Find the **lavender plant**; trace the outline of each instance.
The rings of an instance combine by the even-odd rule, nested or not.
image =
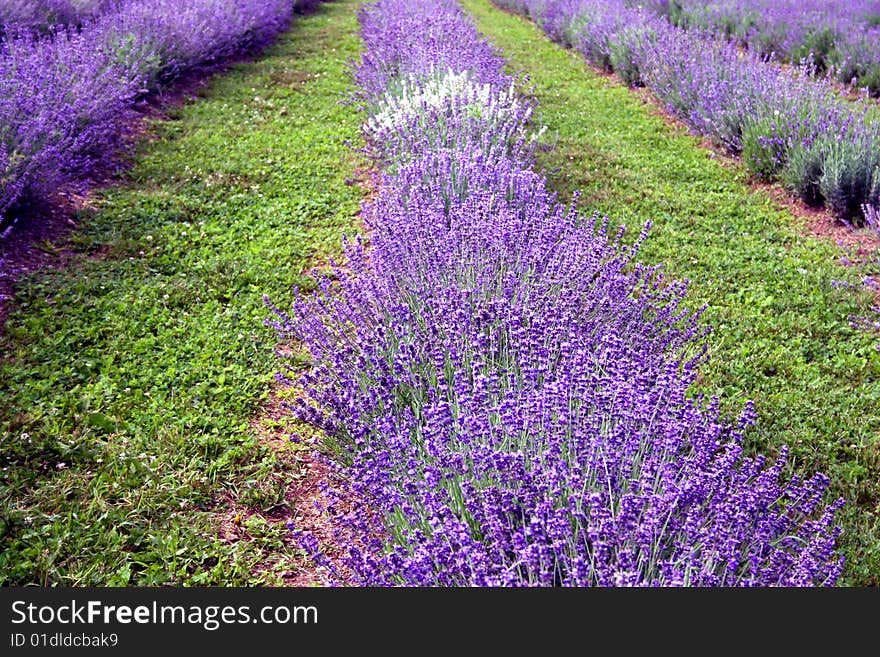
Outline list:
[[[665,280],[660,270],[634,261],[645,231],[632,247],[602,219],[561,205],[508,139],[433,138],[431,123],[406,119],[411,107],[421,116],[438,96],[436,70],[444,70],[446,48],[475,52],[487,46],[453,2],[378,0],[360,14],[368,45],[359,77],[372,104],[366,133],[381,142],[386,121],[415,134],[392,140],[393,165],[380,177],[378,197],[363,209],[370,233],[369,251],[361,240],[345,243],[346,265],[317,280],[317,295],[298,295],[289,313],[273,307],[280,337],[302,341],[314,357],[314,368],[302,378],[309,395],[294,406],[298,417],[323,429],[341,449],[325,491],[325,506],[345,555],[337,563],[323,555],[319,541],[302,528],[294,528],[303,546],[328,567],[368,585],[829,585],[838,579],[843,561],[836,553],[834,515],[842,502],[826,503],[827,477],[784,478],[785,451],[772,463],[742,455],[742,434],[754,420],[750,406],[733,425],[721,418],[716,400],[689,399],[687,392],[704,357],[706,331],[684,302],[686,285]],[[484,123],[452,122],[450,128],[508,131],[504,117],[528,118],[491,99],[506,98],[510,80],[496,76],[504,61],[494,54],[473,58],[468,78],[490,86],[482,112],[500,115]],[[418,34],[429,35],[430,47],[411,43]],[[404,158],[395,149],[425,144]],[[447,25],[450,43],[430,26]]]
[[[880,207],[873,207],[866,204],[863,209],[867,226],[880,236]]]
[[[115,65],[110,53],[95,48],[94,34],[89,32],[61,31],[51,39],[39,39],[25,35],[8,38],[0,62],[0,149],[6,156],[0,176],[0,218],[25,192],[40,195],[50,192],[62,181],[86,172],[102,146],[111,145],[115,124],[143,87],[143,77],[140,72]]]
[[[115,150],[120,122],[135,101],[183,72],[262,45],[284,28],[290,19],[294,8],[289,0],[197,0],[183,4],[169,0],[129,0],[77,26],[57,27],[48,39],[23,30],[8,34],[0,49],[0,228],[6,228],[8,211],[25,197],[43,197],[63,183],[85,182],[95,166]]]
[[[880,127],[877,110],[864,103],[845,102],[827,80],[817,79],[815,60],[789,70],[767,61],[758,51],[744,52],[734,42],[721,40],[700,30],[685,30],[659,18],[647,9],[622,0],[520,0],[514,3],[502,0],[495,4],[519,10],[533,18],[551,37],[578,50],[595,65],[618,72],[629,85],[647,85],[669,109],[700,134],[708,136],[732,153],[744,155],[745,164],[761,177],[782,180],[807,203],[828,206],[838,217],[859,222],[863,203],[876,203],[878,182],[877,149]]]
[[[400,2],[394,10],[393,16],[374,3],[365,3],[360,14],[365,51],[354,75],[361,97],[368,102],[382,97],[390,87],[412,75],[424,74],[432,70],[459,72],[470,71],[478,83],[488,83],[506,89],[513,80],[503,69],[503,62],[488,43],[479,36],[471,20],[466,19],[453,0],[438,0],[435,12],[426,11],[423,1],[410,3]]]
[[[77,26],[113,9],[119,4],[120,0],[0,0],[0,36],[10,27],[15,31],[25,30],[43,34],[48,33],[54,28],[71,25]]]
[[[821,71],[829,70],[840,82],[866,87],[875,93],[880,92],[880,3],[876,0],[724,0],[708,3],[697,0],[628,0],[631,5],[637,4],[647,6],[677,25],[721,35],[760,54],[783,58],[795,64],[805,57],[810,57]]]
[[[182,6],[173,0],[142,0],[128,3],[117,15],[112,16],[106,29],[116,44],[132,39],[138,49],[149,53],[156,69],[147,71],[151,79],[172,79],[185,70],[210,63],[263,45],[289,23],[292,13],[292,6],[289,0],[270,0],[264,3],[251,0],[235,0],[223,2],[216,0],[197,0]]]

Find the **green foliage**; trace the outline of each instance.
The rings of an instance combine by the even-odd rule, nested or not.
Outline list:
[[[835,31],[828,27],[820,29],[811,30],[804,37],[802,42],[793,47],[789,56],[792,62],[799,62],[805,59],[810,59],[816,68],[817,72],[823,72],[827,70],[829,65],[832,60],[835,49],[836,37]]]
[[[252,568],[280,543],[273,531],[251,532],[253,541],[222,542],[216,526],[229,501],[265,512],[283,503],[287,484],[275,453],[260,444],[249,424],[264,400],[278,365],[273,353],[274,333],[261,323],[270,316],[262,302],[264,292],[280,302],[291,297],[292,284],[307,284],[306,270],[338,252],[342,232],[352,229],[362,192],[350,183],[358,163],[348,142],[358,139],[359,116],[353,107],[338,103],[351,85],[346,64],[358,52],[356,0],[338,0],[295,22],[292,30],[254,62],[237,64],[198,94],[203,98],[171,110],[171,119],[154,123],[155,139],[142,144],[124,183],[97,194],[95,211],[82,213],[80,227],[61,248],[74,251],[65,269],[40,271],[19,283],[16,306],[0,338],[0,584],[87,585],[235,585],[276,581],[272,571],[257,577]]]
[[[802,143],[790,149],[788,153],[788,159],[783,170],[782,179],[786,185],[798,198],[811,207],[819,207],[825,202],[821,182],[823,176],[826,154],[832,146],[832,138],[819,138],[811,144]]]
[[[477,16],[478,26],[511,58],[511,70],[524,70],[541,105],[541,120],[557,138],[557,149],[539,154],[541,163],[563,198],[582,189],[582,204],[630,226],[632,235],[648,220],[654,223],[640,258],[651,263],[664,263],[671,276],[691,279],[690,302],[697,307],[707,303],[705,321],[716,329],[710,343],[710,361],[702,373],[698,393],[719,396],[725,409],[738,410],[746,399],[754,399],[759,416],[757,427],[748,435],[749,451],[774,454],[782,444],[790,445],[796,467],[803,472],[823,471],[831,477],[834,493],[844,496],[842,548],[847,558],[846,585],[879,585],[880,579],[880,357],[875,336],[851,327],[849,316],[866,316],[870,297],[830,285],[835,279],[856,283],[859,272],[840,264],[841,252],[831,241],[805,237],[798,219],[778,208],[766,193],[751,190],[744,165],[726,163],[681,128],[668,126],[656,109],[620,84],[596,75],[578,55],[552,44],[529,22],[493,9],[487,0],[464,0],[463,5]]]
[[[589,20],[584,16],[574,16],[562,27],[562,37],[565,44],[570,47],[576,47],[579,39],[579,35],[583,32],[583,25]]]
[[[788,151],[787,145],[788,141],[784,126],[779,125],[779,121],[765,117],[748,116],[743,118],[742,127],[742,142],[743,146],[741,154],[746,167],[760,178],[767,181],[771,181],[778,178],[784,166]]]
[[[866,149],[862,146],[855,145],[845,139],[831,143],[824,160],[823,172],[819,182],[819,187],[828,207],[835,215],[848,218],[861,217],[861,209],[865,198],[870,203],[877,202],[877,198],[871,196],[880,181],[874,178],[880,170],[880,152],[876,149]]]
[[[868,92],[873,96],[880,95],[880,64],[875,64],[868,69],[858,80],[858,86],[867,88]]]
[[[613,70],[624,82],[628,87],[639,87],[644,85],[641,75],[639,56],[639,44],[654,37],[649,29],[630,28],[620,40],[611,44],[609,56],[609,70]]]
[[[678,0],[671,0],[662,7],[663,9],[662,13],[673,25],[684,26],[689,23],[689,17],[682,7]]]

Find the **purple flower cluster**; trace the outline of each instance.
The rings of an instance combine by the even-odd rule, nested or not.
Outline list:
[[[743,51],[733,42],[718,39],[701,31],[678,28],[645,8],[629,6],[628,0],[494,0],[497,5],[522,12],[535,20],[553,38],[579,51],[594,64],[618,72],[629,85],[647,85],[668,108],[700,134],[708,136],[733,153],[742,154],[749,169],[765,179],[784,181],[806,204],[825,205],[840,218],[862,220],[861,206],[880,203],[880,114],[868,102],[853,104],[843,99],[825,80],[815,78],[812,68],[783,69],[755,52]]]
[[[299,382],[309,393],[293,405],[297,418],[322,429],[339,448],[341,461],[331,461],[323,508],[332,521],[342,556],[330,558],[307,529],[294,527],[304,548],[344,580],[369,585],[461,586],[700,585],[831,585],[839,578],[843,559],[835,553],[837,502],[825,504],[826,476],[783,478],[785,451],[772,463],[742,455],[741,434],[754,420],[750,405],[732,426],[721,419],[716,401],[692,400],[686,394],[705,355],[705,329],[684,303],[686,284],[665,280],[659,269],[634,262],[643,234],[631,247],[602,219],[559,204],[534,168],[527,142],[529,112],[514,104],[502,60],[452,0],[379,0],[366,6],[360,16],[368,48],[358,75],[367,104],[366,138],[386,166],[375,198],[363,208],[370,239],[345,242],[346,265],[317,280],[317,293],[297,296],[290,313],[273,307],[280,338],[302,342],[314,358],[314,367]],[[467,53],[470,68],[454,67],[448,52]],[[438,140],[438,130],[463,133]],[[500,129],[502,138],[476,133]],[[395,124],[391,108],[406,116]]]
[[[365,52],[355,74],[355,81],[364,99],[368,102],[382,97],[395,83],[412,76],[418,76],[433,71],[468,71],[482,82],[501,87],[509,86],[511,79],[503,70],[504,62],[487,47],[473,48],[476,37],[475,28],[446,7],[450,2],[442,0],[439,4],[444,6],[435,12],[426,11],[422,1],[414,2],[410,8],[401,8],[391,14],[372,4],[365,4],[360,13]]]
[[[61,182],[83,181],[98,162],[114,151],[120,119],[139,97],[188,69],[212,63],[239,52],[261,46],[287,26],[294,8],[290,0],[196,0],[184,4],[173,0],[129,0],[76,27],[59,27],[45,37],[26,31],[11,31],[0,45],[0,230],[10,221],[3,218],[15,204],[30,196],[40,197],[57,188]]]
[[[700,29],[721,35],[760,54],[781,57],[795,63],[809,56],[821,70],[829,70],[840,82],[867,87],[874,93],[880,93],[880,0],[723,0],[707,3],[701,0],[629,0],[631,4],[646,4],[677,25]]]
[[[0,36],[4,33],[7,27],[16,30],[28,30],[36,32],[47,32],[58,26],[79,25],[116,7],[121,0],[80,0],[76,2],[72,0],[0,0]]]

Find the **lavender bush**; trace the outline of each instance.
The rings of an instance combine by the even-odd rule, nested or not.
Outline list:
[[[40,33],[47,33],[60,26],[79,25],[115,8],[121,0],[0,0],[0,36],[9,29],[15,31],[25,30]]]
[[[802,200],[813,205],[825,205],[840,218],[860,221],[862,204],[880,202],[880,114],[866,102],[854,104],[844,100],[825,80],[816,78],[814,65],[787,70],[767,61],[757,52],[744,52],[732,42],[721,41],[698,30],[687,31],[659,18],[645,7],[632,7],[624,0],[494,0],[499,6],[520,11],[535,20],[551,37],[578,50],[595,65],[618,72],[629,85],[647,85],[669,109],[699,133],[710,137],[732,153],[743,155],[746,165],[762,178],[783,180]]]
[[[503,60],[494,56],[492,49],[479,39],[476,29],[470,21],[462,20],[458,13],[450,9],[451,5],[448,0],[441,0],[437,12],[426,11],[423,1],[419,0],[408,6],[402,4],[390,15],[381,6],[366,2],[360,11],[361,35],[366,48],[361,61],[355,72],[355,80],[363,99],[369,102],[378,99],[408,76],[429,74],[433,71],[469,72],[478,83],[487,83],[505,90],[513,80],[503,70]]]
[[[110,19],[106,30],[113,48],[118,51],[143,53],[139,60],[149,59],[154,63],[146,73],[151,78],[171,78],[188,69],[220,60],[265,44],[289,23],[293,7],[289,0],[270,0],[262,2],[251,0],[198,0],[182,5],[174,0],[135,0],[124,6],[121,11]]]
[[[60,184],[85,180],[96,164],[114,151],[119,122],[137,99],[186,71],[263,45],[287,25],[294,9],[290,0],[196,0],[183,4],[172,0],[129,0],[78,27],[61,27],[44,39],[25,31],[10,33],[0,49],[0,228],[6,228],[8,210],[27,196],[42,197]]]
[[[61,31],[51,39],[39,39],[25,35],[8,38],[0,63],[0,150],[5,156],[0,173],[0,218],[25,192],[41,195],[54,189],[63,179],[85,172],[103,144],[111,143],[114,127],[120,116],[142,89],[143,76],[140,70],[114,64],[112,53],[97,48],[92,32]]]
[[[371,240],[346,243],[346,265],[317,280],[318,294],[298,297],[289,313],[273,307],[280,338],[303,341],[316,366],[303,378],[310,397],[296,402],[297,417],[323,429],[341,450],[325,492],[325,506],[345,555],[337,561],[325,557],[315,536],[295,527],[302,545],[333,571],[367,585],[830,585],[839,577],[843,561],[835,552],[837,502],[825,504],[825,476],[783,478],[785,452],[772,463],[742,455],[742,433],[754,420],[750,406],[732,426],[720,417],[716,401],[692,400],[686,394],[705,355],[705,329],[684,304],[686,285],[665,280],[660,270],[634,261],[644,235],[631,247],[622,243],[622,231],[610,234],[607,220],[559,205],[518,140],[469,134],[476,129],[523,136],[529,112],[514,111],[500,60],[453,1],[377,0],[361,13],[364,34],[372,37],[358,78],[369,104],[364,136],[388,166],[379,182],[378,197],[364,208]],[[474,113],[486,121],[451,120],[444,128],[465,133],[438,141],[435,122],[413,119],[464,106],[481,97],[487,103]],[[473,69],[455,69],[438,81],[449,50],[470,52]],[[430,35],[429,44],[411,43],[420,34]],[[465,91],[443,95],[439,87]]]
[[[759,54],[783,58],[795,64],[808,56],[820,70],[828,70],[844,84],[854,84],[868,88],[875,93],[880,93],[880,0],[724,0],[708,3],[698,0],[627,0],[632,4],[647,5],[676,25],[690,27],[721,35]]]

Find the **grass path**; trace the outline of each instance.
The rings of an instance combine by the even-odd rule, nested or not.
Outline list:
[[[803,236],[803,221],[780,209],[766,193],[753,191],[743,168],[723,163],[682,128],[669,125],[657,110],[613,79],[597,74],[576,54],[551,43],[536,26],[493,7],[488,0],[462,0],[464,8],[474,14],[479,28],[506,54],[512,70],[526,72],[540,106],[540,119],[559,140],[554,151],[540,154],[540,164],[548,173],[551,184],[566,199],[573,190],[583,190],[582,205],[630,226],[634,234],[649,219],[654,225],[640,259],[663,264],[674,277],[691,279],[690,298],[694,306],[708,304],[705,320],[716,329],[711,340],[711,361],[703,370],[700,392],[721,397],[727,409],[738,410],[746,399],[754,399],[760,419],[747,447],[772,454],[784,443],[791,447],[799,470],[825,472],[832,478],[834,491],[846,498],[848,504],[841,517],[845,527],[842,543],[848,562],[846,584],[880,585],[880,357],[874,337],[849,327],[848,316],[864,311],[866,299],[831,287],[832,279],[853,280],[855,272],[839,264],[842,253],[833,243]]]
[[[276,364],[273,354],[274,334],[261,323],[269,314],[261,302],[264,292],[283,305],[309,268],[338,252],[341,233],[353,227],[362,191],[351,183],[358,162],[347,141],[358,139],[359,118],[354,108],[338,104],[351,85],[346,65],[358,52],[356,0],[339,0],[323,5],[314,15],[297,18],[291,30],[253,62],[238,64],[203,87],[197,101],[182,105],[152,127],[154,138],[143,143],[123,184],[96,194],[96,209],[81,216],[81,227],[62,248],[75,250],[70,269],[40,271],[18,284],[17,303],[0,339],[0,584],[88,585],[237,584],[278,581],[283,562],[255,577],[255,565],[283,546],[281,528],[263,519],[284,502],[292,473],[285,472],[276,454],[259,442],[252,421],[267,397]],[[217,523],[230,505],[263,511],[243,520],[239,533],[250,540],[226,541],[218,537]]]

